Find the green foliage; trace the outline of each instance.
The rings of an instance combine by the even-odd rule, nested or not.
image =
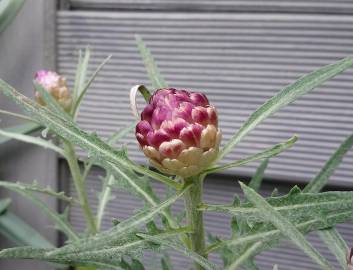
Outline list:
[[[5,182],[0,181],[0,186],[4,187],[14,192],[15,192],[28,199],[46,214],[53,222],[56,228],[64,233],[71,240],[78,240],[78,235],[74,231],[70,224],[68,222],[66,214],[60,214],[53,210],[48,207],[47,204],[35,196],[34,197],[33,192],[39,192],[61,198],[67,198],[61,193],[56,193],[46,188],[41,188],[36,185],[28,186],[30,185],[25,185],[17,183],[16,184]]]
[[[352,204],[353,192],[329,192],[314,194],[303,193],[297,188],[293,188],[291,192],[284,196],[267,198],[266,201],[273,211],[280,215],[292,224],[299,231],[305,234],[311,231],[315,231],[330,228],[337,224],[346,222],[353,219],[353,211]],[[208,252],[217,250],[222,254],[229,254],[225,264],[228,265],[232,262],[237,266],[243,261],[238,262],[232,261],[232,258],[239,259],[239,252],[245,254],[242,260],[248,259],[265,250],[269,249],[278,244],[280,239],[288,236],[270,222],[268,215],[264,216],[264,210],[258,207],[258,205],[250,201],[227,206],[214,206],[206,205],[202,206],[202,210],[222,211],[234,215],[233,223],[234,233],[232,239],[222,241],[218,239],[208,248]]]
[[[266,159],[275,156],[284,151],[290,147],[296,142],[298,136],[294,136],[287,141],[283,143],[278,144],[264,151],[253,155],[247,158],[243,159],[218,167],[210,168],[203,172],[208,174],[211,173],[222,171],[226,169],[234,167],[241,166],[254,161],[262,159]]]
[[[63,156],[65,155],[62,149],[49,141],[40,138],[22,134],[17,132],[12,132],[0,129],[0,136],[2,136],[8,139],[6,140],[2,140],[2,142],[6,142],[8,140],[12,139],[13,139],[27,143],[36,145],[42,147],[46,149],[50,149],[54,151]]]
[[[90,49],[87,47],[83,53],[80,49],[79,53],[77,66],[75,74],[75,78],[74,87],[72,92],[73,104],[79,104],[78,100],[82,93],[86,92],[84,91],[86,83],[88,66],[90,58],[90,53],[91,55]],[[76,106],[77,105],[73,106],[71,111],[71,115],[75,115],[72,113],[76,112],[77,108]]]
[[[15,182],[0,181],[0,187],[8,188],[9,189],[14,191],[18,190],[22,190],[24,192],[29,191],[27,192],[32,192],[39,193],[47,195],[52,196],[63,201],[71,203],[75,202],[75,199],[71,197],[65,195],[64,191],[58,192],[54,191],[50,186],[44,187],[42,187],[35,181],[31,184],[22,183],[18,182],[13,183]],[[1,206],[0,208],[0,213],[1,211]]]
[[[346,138],[346,139],[333,154],[321,170],[309,184],[304,188],[303,192],[319,192],[327,183],[329,179],[341,162],[345,154],[352,148],[353,144],[353,134]],[[342,238],[338,231],[334,228],[330,228],[328,229],[319,231],[318,233],[321,238],[327,245],[331,252],[336,256],[337,260],[344,270],[346,268],[346,264],[345,260],[348,247],[344,240]]]
[[[160,73],[158,68],[149,49],[146,46],[142,38],[138,35],[136,35],[136,42],[145,65],[147,73],[154,89],[154,90],[167,87],[167,85]]]
[[[269,160],[268,158],[263,160],[253,176],[251,180],[248,185],[248,186],[256,191],[258,191],[259,190],[262,183],[264,174],[269,162]]]
[[[197,269],[218,269],[206,258],[208,253],[218,251],[224,262],[224,269],[231,270],[242,267],[248,270],[258,270],[253,258],[259,253],[276,245],[284,238],[289,238],[319,265],[324,269],[333,269],[330,265],[304,237],[306,233],[317,230],[344,268],[346,244],[337,231],[332,228],[337,224],[346,222],[353,219],[353,192],[329,192],[319,193],[353,144],[353,135],[347,138],[309,185],[302,192],[296,186],[285,196],[274,195],[265,199],[254,191],[260,188],[265,170],[268,164],[268,159],[290,148],[298,140],[295,136],[264,151],[222,166],[215,166],[207,169],[201,175],[186,179],[168,177],[131,161],[124,146],[117,149],[112,145],[131,131],[135,123],[115,133],[108,141],[104,141],[95,134],[89,134],[78,127],[76,120],[80,105],[91,84],[110,57],[104,60],[88,79],[87,77],[90,51],[88,48],[83,54],[80,50],[73,92],[73,105],[70,113],[65,112],[51,95],[41,86],[35,83],[35,87],[47,105],[42,107],[23,95],[0,79],[0,90],[17,104],[30,117],[0,110],[3,113],[34,122],[0,131],[0,143],[11,138],[54,150],[62,155],[68,162],[78,195],[78,200],[48,187],[41,187],[35,182],[31,184],[0,182],[0,186],[14,191],[28,199],[50,217],[57,229],[63,232],[70,239],[63,247],[55,248],[43,238],[33,229],[8,211],[9,200],[0,200],[0,231],[18,243],[29,247],[19,247],[0,251],[0,258],[35,259],[81,267],[104,269],[145,270],[140,258],[146,249],[165,254],[170,248],[180,252],[195,262]],[[323,67],[301,78],[270,99],[250,116],[240,129],[222,149],[219,156],[224,157],[253,129],[265,119],[286,105],[353,65],[352,55],[332,65]],[[205,175],[211,173],[246,164],[256,160],[263,160],[248,186],[241,185],[246,198],[242,203],[236,195],[231,205],[215,205],[199,204],[202,198],[202,182]],[[114,188],[122,189],[144,202],[144,208],[124,221],[113,220],[113,227],[106,231],[96,233],[96,228],[100,229],[106,206],[112,198],[111,193]],[[211,236],[212,243],[205,251],[202,237],[194,237],[203,231],[202,215],[199,211],[221,211],[232,215],[232,237],[226,240]],[[48,207],[36,194],[54,196],[68,204],[77,203],[82,209],[91,230],[86,234],[80,235],[74,231],[67,219],[67,211],[61,214]],[[101,166],[106,172],[99,198],[97,210],[94,217],[86,192],[85,179],[93,165]],[[149,50],[138,35],[136,39],[149,76],[154,88],[167,87]],[[187,216],[187,226],[184,228],[184,215],[179,218],[169,208],[181,197],[185,199],[186,209],[191,210]],[[56,139],[64,144],[64,150],[48,140],[27,135],[44,126]],[[167,198],[163,199],[155,194],[149,182],[154,178],[167,186]],[[74,146],[78,146],[87,152],[88,156],[83,170],[81,170]],[[172,270],[169,258],[166,254],[161,260],[161,269]],[[150,95],[147,88],[140,89],[146,100]],[[23,239],[26,234],[32,235],[33,239]],[[191,250],[196,245],[201,248]],[[195,224],[201,224],[196,230]]]
[[[77,74],[81,73],[78,80],[77,84],[77,92],[78,96],[75,100],[73,105],[72,114],[74,117],[74,119],[76,119],[80,105],[91,84],[104,66],[107,64],[111,57],[111,55],[110,55],[100,64],[87,81],[88,82],[84,82],[85,75],[87,71],[86,70],[88,67],[88,60],[84,61],[84,64],[78,65],[79,67],[78,72]],[[88,54],[87,50],[85,55],[88,55],[87,58],[89,58],[89,53]]]
[[[65,120],[58,116],[47,108],[38,105],[34,102],[17,91],[1,79],[0,82],[0,88],[4,94],[12,99],[24,110],[29,113],[32,117],[58,135],[68,141],[79,146],[83,149],[88,151],[88,156],[95,159],[104,166],[109,168],[113,166],[115,171],[120,173],[124,173],[120,168],[126,167],[131,168],[138,172],[149,176],[166,184],[179,188],[181,187],[178,183],[160,174],[147,169],[132,162],[128,159],[124,150],[116,150],[95,135],[96,134],[90,135],[78,128],[74,122]]]
[[[16,15],[19,11],[23,5],[25,1],[23,0],[1,0],[0,3],[0,33],[3,32],[16,16]]]
[[[51,248],[54,246],[50,242],[45,239],[42,235],[29,225],[20,218],[14,214],[9,211],[8,208],[11,202],[11,199],[2,199],[0,202],[0,233],[13,242],[18,245],[29,245],[35,247],[47,248]]]
[[[74,241],[61,248],[55,249],[14,248],[0,251],[0,258],[29,258],[73,265],[90,265],[94,266],[98,263],[106,265],[113,269],[121,262],[123,256],[129,255],[132,256],[140,256],[143,249],[155,249],[159,245],[151,244],[151,240],[138,235],[137,230],[145,224],[152,220],[154,216],[173,203],[183,195],[190,187],[189,185],[166,201],[156,206],[136,214],[128,219],[123,221],[108,231],[103,232],[89,238]],[[188,228],[177,229],[166,231],[153,235],[153,240],[161,240],[174,237],[182,233],[189,232]]]
[[[305,187],[303,191],[312,193],[316,192],[320,192],[320,191],[327,183],[329,179],[340,164],[345,154],[352,148],[353,144],[353,134],[349,136],[346,139],[339,147],[325,164],[323,168],[321,170],[309,184]]]
[[[323,219],[326,214],[332,212],[337,212],[347,210],[353,208],[353,192],[340,192],[336,191],[310,194],[311,193],[302,193],[299,188],[295,187],[286,195],[278,197],[270,197],[266,199],[267,203],[271,205],[278,213],[293,221],[313,216],[322,216]],[[233,215],[241,215],[254,222],[258,221],[262,222],[262,218],[263,216],[260,209],[254,204],[249,202],[245,202],[237,206],[230,205],[226,206],[220,205],[203,205],[198,209],[205,210],[220,211],[232,214]]]
[[[28,123],[22,124],[5,128],[4,130],[3,128],[3,132],[10,134],[11,134],[15,133],[16,135],[21,134],[27,134],[40,130],[41,126],[36,123],[30,122]],[[7,136],[3,135],[0,134],[0,144],[5,143],[12,139],[11,136]]]
[[[259,209],[259,212],[263,218],[271,223],[279,230],[289,238],[301,249],[319,265],[324,269],[333,269],[324,257],[309,243],[301,232],[294,226],[292,222],[275,209],[263,198],[252,189],[241,183],[242,188],[245,196],[251,203]],[[253,245],[252,249],[256,249],[261,248],[261,241]]]
[[[264,120],[271,115],[282,108],[325,82],[349,68],[353,65],[353,56],[349,56],[333,64],[325,66],[304,76],[283,89],[276,95],[268,100],[253,113],[249,117],[235,135],[234,134],[221,151],[219,155],[220,159],[232,151],[233,147],[237,144],[253,129]]]

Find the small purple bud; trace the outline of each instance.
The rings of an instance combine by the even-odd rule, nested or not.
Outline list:
[[[221,136],[221,132],[218,126],[218,119],[216,109],[210,105],[208,99],[204,94],[171,88],[167,88],[157,90],[150,99],[148,104],[141,114],[141,120],[136,127],[136,137],[144,153],[155,167],[161,171],[169,174],[187,177],[198,174],[203,170],[209,167],[216,158],[218,153]]]
[[[71,107],[72,101],[71,95],[69,90],[67,86],[66,79],[53,71],[40,70],[36,72],[34,79],[37,83],[41,85],[45,89],[46,89],[51,96],[60,104],[65,111],[69,111]],[[39,92],[35,92],[35,98],[38,104],[43,106],[47,106],[46,105]]]

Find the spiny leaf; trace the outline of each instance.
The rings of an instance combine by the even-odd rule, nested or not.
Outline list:
[[[315,177],[304,189],[303,192],[319,192],[327,183],[329,179],[332,175],[341,162],[345,154],[352,148],[353,144],[353,133],[343,142],[326,163],[319,173]],[[348,250],[348,246],[339,233],[335,228],[331,228],[323,231],[319,231],[318,233],[320,237],[327,245],[331,251],[336,257],[338,262],[343,266],[345,263],[346,251]]]
[[[59,263],[63,261],[63,260],[59,258],[55,259],[56,258],[50,259],[46,259],[47,253],[50,249],[42,249],[30,247],[18,247],[14,248],[10,248],[6,249],[0,251],[0,258],[13,258],[32,259],[45,260]],[[79,266],[87,266],[96,267],[100,269],[115,270],[120,270],[119,262],[112,264],[105,263],[89,260],[79,261],[75,261],[69,262],[70,265]]]
[[[96,217],[97,223],[97,228],[99,231],[103,217],[106,205],[111,199],[111,187],[113,184],[115,180],[114,176],[110,174],[109,174],[104,178],[102,186],[102,191],[99,196],[99,200]]]
[[[167,207],[173,203],[183,195],[190,187],[190,185],[186,186],[179,192],[164,202],[156,206],[136,214],[128,219],[121,222],[117,225],[109,230],[108,231],[97,234],[97,236],[86,239],[80,240],[73,243],[65,246],[53,252],[53,253],[58,254],[70,253],[75,252],[81,252],[87,250],[97,249],[101,247],[112,245],[122,237],[127,234],[133,232],[137,228],[145,224],[153,219],[156,214],[160,213]]]
[[[227,164],[219,167],[210,168],[203,172],[208,174],[211,173],[222,171],[229,168],[241,166],[254,161],[275,156],[292,146],[296,141],[298,136],[294,136],[287,141],[283,143],[278,144],[264,151],[243,159],[233,162]]]
[[[315,177],[303,190],[303,192],[313,193],[315,192],[319,192],[327,183],[329,179],[340,164],[343,158],[348,151],[352,148],[353,144],[353,134],[352,134],[343,142],[330,158],[325,164],[318,174]]]
[[[0,136],[2,136],[6,137],[10,139],[15,139],[24,142],[36,145],[42,147],[46,149],[50,149],[58,153],[63,156],[66,156],[61,148],[46,140],[43,140],[43,139],[31,136],[7,131],[0,129]]]
[[[112,146],[121,139],[125,137],[134,127],[135,129],[135,123],[132,124],[121,129],[114,133],[113,134],[108,140],[107,143],[111,146]],[[85,165],[83,176],[83,179],[86,179],[92,167],[95,163],[95,161],[92,157]]]
[[[233,261],[229,266],[224,269],[226,270],[234,270],[239,269],[239,267],[253,257],[258,253],[262,246],[262,242],[261,241],[253,244],[248,248]]]
[[[29,245],[33,247],[51,248],[54,246],[50,242],[43,237],[39,232],[29,225],[23,220],[11,212],[7,211],[0,215],[0,233],[8,239],[14,243],[18,245]]]
[[[353,208],[353,192],[350,191],[346,192],[340,192],[334,191],[315,194],[301,193],[298,188],[294,187],[288,195],[277,197],[270,197],[266,199],[266,202],[274,208],[277,212],[293,221],[301,219],[306,217],[320,214],[323,215],[332,212],[342,211]],[[213,205],[203,205],[198,209],[209,211],[220,211],[236,215],[242,214],[248,218],[252,217],[253,218],[258,219],[258,222],[262,222],[262,214],[260,209],[251,203],[243,203],[239,206]]]
[[[263,180],[263,176],[266,169],[268,165],[269,160],[268,158],[263,160],[258,168],[255,173],[248,185],[248,186],[256,191],[258,191],[260,188],[261,184]]]
[[[119,186],[125,188],[125,190],[143,199],[144,201],[153,206],[158,206],[159,200],[153,191],[151,187],[145,177],[140,177],[135,173],[127,167],[126,169],[122,169],[118,170],[116,166],[106,166],[107,169],[114,175],[116,179],[119,179]],[[162,212],[169,224],[171,228],[176,228],[177,224],[173,217],[166,207]]]
[[[115,166],[115,170],[120,170],[119,166],[122,167],[129,167],[140,173],[147,175],[166,184],[170,185],[180,190],[181,185],[167,177],[153,171],[147,169],[139,165],[134,163],[127,158],[125,151],[118,151],[113,148],[93,134],[94,135],[90,135],[78,128],[76,124],[71,121],[64,120],[56,115],[46,108],[38,105],[17,91],[2,80],[0,80],[0,88],[4,94],[12,99],[23,109],[29,113],[42,124],[53,131],[60,136],[88,151],[88,155],[105,164],[112,163],[111,165]]]
[[[147,72],[148,75],[154,89],[158,89],[167,87],[166,83],[162,77],[156,64],[150,51],[146,46],[142,38],[138,35],[136,35],[136,40],[139,50],[144,62]]]
[[[346,243],[342,237],[336,229],[328,228],[330,229],[326,229],[318,231],[320,237],[326,244],[328,248],[336,257],[339,264],[341,265],[342,269],[346,269],[347,266],[346,259],[348,247]]]
[[[81,84],[82,89],[80,89],[79,94],[73,106],[72,113],[72,114],[75,120],[76,119],[80,105],[84,96],[89,88],[91,84],[94,80],[103,67],[105,66],[112,56],[113,55],[109,55],[97,68],[93,73],[83,87]],[[79,76],[85,78],[85,76],[83,74]],[[88,64],[88,59],[87,61],[87,66]]]
[[[56,212],[48,207],[46,203],[45,203],[39,199],[37,197],[33,196],[32,191],[25,189],[21,186],[17,184],[12,184],[7,182],[1,181],[0,180],[0,184],[5,187],[27,198],[51,218],[54,223],[61,231],[65,233],[68,238],[72,240],[77,240],[78,238],[77,234],[76,234],[71,226],[67,221],[63,219],[61,215]]]
[[[64,192],[56,192],[50,187],[41,187],[36,180],[32,182],[34,183],[30,184],[22,183],[18,182],[14,183],[15,182],[0,181],[0,187],[2,187],[14,190],[18,189],[19,190],[36,192],[44,194],[55,197],[58,199],[72,203],[74,200],[72,197],[66,196]]]
[[[165,255],[161,258],[161,262],[162,270],[173,270],[173,268],[170,258],[168,254],[163,254]]]
[[[259,195],[253,190],[240,182],[245,197],[259,209],[264,218],[270,222],[279,229],[282,233],[287,235],[292,241],[319,265],[324,269],[328,269],[333,270],[333,269],[324,257],[307,241],[302,233],[289,221],[277,211],[263,198]]]
[[[87,47],[83,53],[81,50],[79,51],[78,60],[77,66],[75,74],[75,79],[73,91],[72,95],[73,97],[73,104],[76,104],[79,96],[84,88],[84,87],[86,80],[88,66],[90,58],[90,49]],[[73,115],[74,105],[71,110],[71,115]]]
[[[0,33],[4,31],[6,28],[16,16],[16,15],[19,11],[23,5],[25,1],[23,0],[3,0],[1,1],[0,2]]]
[[[88,262],[101,263],[109,265],[118,265],[124,256],[132,256],[132,266],[135,265],[134,269],[138,266],[140,267],[139,262],[135,260],[135,256],[141,256],[144,249],[155,249],[157,246],[147,239],[135,236],[135,234],[125,234],[119,241],[115,241],[112,246],[108,243],[100,248],[96,248],[91,250],[77,250],[74,252],[63,252],[62,248],[58,249],[37,249],[19,248],[4,250],[0,252],[0,258],[29,258],[62,263],[73,265],[79,265],[83,262]],[[163,240],[164,239],[173,238],[180,233],[190,232],[190,229],[186,228],[181,228],[181,229],[166,231],[152,236],[155,238]]]
[[[217,269],[213,264],[203,257],[196,253],[188,249],[182,244],[175,240],[170,240],[166,239],[166,240],[154,237],[149,235],[143,234],[137,234],[140,236],[152,242],[159,244],[163,246],[169,247],[175,250],[180,252],[189,257],[203,267],[204,269],[209,270],[213,270]]]
[[[11,203],[11,199],[9,198],[4,198],[6,199],[1,199],[0,202],[0,215],[4,213],[7,209]]]
[[[29,117],[25,115],[12,112],[4,110],[1,110],[0,108],[0,114],[2,114],[15,117],[20,119],[28,121],[32,123],[37,123],[34,120]]]
[[[231,249],[236,248],[240,249],[257,242],[261,241],[265,244],[263,250],[269,249],[271,247],[278,244],[279,240],[287,237],[286,234],[282,234],[280,230],[276,228],[272,225],[266,224],[261,225],[245,233],[241,236],[231,239],[227,240],[219,241],[208,247],[207,252],[210,252],[216,250],[225,246],[229,246]],[[331,213],[326,216],[326,220],[324,221],[320,218],[316,217],[312,217],[294,224],[297,229],[301,232],[305,234],[311,231],[315,231],[327,228],[336,225],[334,224],[345,223],[353,218],[353,210],[348,210],[337,213]]]
[[[4,127],[3,131],[12,133],[23,134],[28,134],[37,131],[41,129],[41,127],[38,123],[30,122],[28,123],[22,124],[5,128]],[[0,144],[4,143],[12,139],[11,137],[7,136],[0,136]]]
[[[254,112],[250,116],[238,131],[226,144],[219,154],[219,159],[221,159],[230,152],[232,151],[233,147],[239,143],[246,135],[265,119],[282,108],[315,88],[349,68],[353,65],[353,56],[349,56],[333,64],[322,67],[317,70],[302,77],[295,82],[286,87],[276,95],[268,100]]]

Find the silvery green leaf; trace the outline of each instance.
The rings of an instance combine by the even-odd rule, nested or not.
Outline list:
[[[317,216],[329,213],[344,211],[353,208],[353,192],[351,191],[341,192],[333,191],[314,194],[308,193],[302,193],[299,188],[295,187],[286,195],[277,197],[270,197],[266,199],[266,202],[272,206],[276,211],[293,222],[299,221],[309,217],[317,215]],[[253,218],[255,222],[263,222],[261,210],[250,202],[244,202],[240,206],[226,205],[210,205],[204,204],[200,206],[200,210],[213,211],[220,211],[234,215],[241,215],[249,219]]]
[[[141,269],[141,263],[135,258],[142,255],[143,250],[148,249],[153,249],[151,250],[159,249],[159,245],[152,244],[148,239],[144,239],[138,236],[134,233],[130,231],[130,233],[127,233],[114,241],[109,242],[102,246],[89,249],[85,249],[83,246],[81,249],[77,249],[73,252],[68,252],[66,248],[48,249],[20,248],[7,249],[0,251],[0,258],[25,258],[42,260],[51,262],[64,263],[70,265],[93,265],[102,264],[114,266],[120,266],[123,261],[123,256],[128,256],[132,257],[131,265],[132,269]],[[153,237],[161,240],[175,237],[180,233],[190,232],[190,230],[182,228],[175,230],[165,231],[155,235]],[[94,239],[99,238],[99,234]]]
[[[136,214],[128,219],[121,222],[109,230],[98,234],[97,236],[77,241],[71,244],[65,246],[53,252],[57,254],[64,254],[68,253],[79,252],[96,249],[107,246],[112,246],[123,237],[128,234],[152,220],[155,216],[163,211],[167,207],[172,204],[182,196],[191,186],[185,186],[182,191],[179,192],[162,203],[154,207],[152,207]]]
[[[78,60],[77,66],[75,74],[75,79],[74,86],[72,94],[73,100],[73,104],[77,103],[78,98],[82,92],[85,86],[87,74],[88,66],[90,58],[90,49],[87,47],[83,53],[81,50],[79,51]],[[75,107],[73,105],[71,112],[72,114]]]
[[[150,51],[146,46],[142,38],[138,35],[136,35],[137,46],[138,46],[141,55],[145,65],[147,72],[148,75],[154,89],[158,89],[167,87],[166,83],[162,77],[156,64]]]
[[[241,187],[243,191],[246,198],[259,209],[263,218],[270,222],[278,229],[290,239],[312,259],[316,263],[324,269],[328,269],[333,270],[332,266],[328,262],[306,239],[302,233],[286,218],[277,211],[263,198],[252,189],[241,183]]]
[[[38,124],[33,122],[29,122],[29,123],[22,124],[5,128],[2,130],[11,134],[11,133],[24,134],[28,134],[37,131],[41,129],[41,126]],[[0,135],[0,144],[4,143],[11,140],[12,138],[9,136]]]
[[[42,147],[46,149],[50,149],[58,153],[63,156],[65,156],[63,149],[62,149],[49,141],[40,138],[22,134],[14,132],[7,131],[3,129],[0,129],[0,136],[7,137],[7,138],[12,139],[18,140],[26,143],[33,144]]]
[[[285,142],[276,145],[262,152],[253,155],[244,159],[239,160],[217,167],[212,167],[202,172],[207,174],[212,173],[219,172],[229,168],[241,166],[254,161],[262,159],[267,159],[271,157],[275,156],[289,148],[297,141],[297,136],[294,136]]]
[[[285,106],[332,78],[349,68],[353,65],[353,56],[349,56],[333,64],[324,66],[300,78],[296,81],[286,87],[277,94],[268,100],[254,112],[249,117],[234,136],[233,135],[220,152],[219,159],[221,159],[226,155],[253,129],[264,120]]]
[[[156,238],[156,237],[144,234],[137,234],[147,240],[161,245],[167,247],[169,247],[175,250],[180,252],[186,256],[190,258],[207,270],[215,270],[217,269],[215,265],[214,265],[209,261],[195,252],[192,251],[188,249],[182,244],[179,241],[175,240],[164,239]]]
[[[88,90],[91,84],[94,80],[103,67],[105,66],[112,56],[113,55],[109,55],[97,68],[93,73],[91,76],[84,85],[82,85],[85,78],[85,74],[82,73],[80,76],[80,81],[82,76],[83,80],[82,82],[77,82],[80,84],[78,92],[78,96],[75,100],[75,101],[73,105],[72,114],[74,118],[75,119],[76,119],[79,109],[79,108],[84,96]],[[84,65],[89,65],[88,64],[88,60],[87,59],[87,64]],[[85,67],[80,67],[83,69]],[[85,68],[87,69],[87,66]],[[87,56],[87,51],[86,54]]]
[[[51,187],[47,186],[48,187],[43,187],[38,184],[37,181],[34,181],[30,184],[23,183],[19,182],[0,181],[0,187],[2,187],[14,190],[20,190],[38,193],[41,193],[47,195],[52,196],[56,198],[70,203],[74,202],[74,200],[72,197],[66,196],[64,192],[58,192],[54,191]]]
[[[329,179],[341,162],[346,153],[352,148],[353,144],[353,134],[348,136],[345,140],[333,154],[320,171],[308,185],[304,188],[303,192],[318,192],[328,183]],[[348,248],[347,244],[339,233],[335,228],[331,228],[318,232],[321,239],[325,242],[332,253],[336,256],[337,260],[344,269],[345,267],[345,259]]]
[[[133,162],[127,158],[125,151],[123,150],[118,151],[93,134],[90,135],[78,128],[76,124],[71,121],[68,121],[58,116],[46,108],[37,104],[17,91],[1,79],[0,81],[0,88],[4,94],[15,101],[22,109],[30,114],[36,120],[54,132],[59,136],[79,146],[88,152],[88,156],[108,166],[113,167],[115,171],[120,171],[122,167],[127,167],[131,168],[135,171],[146,175],[152,178],[179,189],[180,189],[182,185],[161,174],[150,170]]]
[[[24,0],[1,0],[0,3],[0,33],[4,31],[6,28],[16,16],[16,15],[19,11],[25,2]]]
[[[49,208],[47,204],[42,201],[32,194],[34,190],[26,189],[25,186],[24,186],[3,181],[0,181],[1,186],[5,187],[10,190],[19,194],[28,199],[46,214],[47,214],[50,219],[54,222],[55,226],[59,229],[71,240],[77,240],[78,236],[74,231],[70,224],[69,224],[67,220],[63,219],[63,217],[55,211]],[[39,189],[35,190],[39,192]]]
[[[260,165],[257,169],[255,173],[251,179],[248,185],[250,187],[256,191],[258,191],[260,188],[261,184],[263,180],[264,173],[268,165],[269,161],[269,159],[267,158],[262,161]]]

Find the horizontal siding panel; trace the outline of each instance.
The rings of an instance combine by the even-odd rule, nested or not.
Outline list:
[[[310,258],[304,254],[289,242],[283,241],[281,245],[269,251],[264,252],[255,257],[260,270],[272,270],[274,263],[278,265],[279,269],[294,270],[302,269],[315,270],[321,269],[313,263]],[[232,202],[235,194],[242,195],[239,185],[232,179],[219,178],[221,176],[213,176],[205,180],[205,189],[204,198],[205,202],[212,204],[228,204]],[[124,220],[136,212],[136,209],[142,208],[142,203],[137,199],[122,191],[115,191],[112,195],[116,198],[109,203],[106,209],[106,214],[102,224],[104,229],[112,228],[112,219]],[[229,238],[230,232],[230,220],[229,216],[223,213],[205,212],[205,221],[206,231],[224,239]],[[100,169],[94,168],[87,181],[87,189],[91,206],[97,206],[98,193],[101,189],[101,185],[99,178],[104,174]],[[335,269],[340,269],[334,257],[327,249],[324,243],[321,242],[317,234],[311,233],[307,237],[310,242],[332,263]],[[78,207],[74,207],[70,214],[70,220],[75,228],[79,231],[84,231],[85,225],[82,213]],[[174,269],[189,269],[191,264],[188,258],[186,258],[175,252],[170,252],[172,258]],[[352,222],[339,225],[338,228],[345,240],[349,243],[353,242]],[[162,184],[153,182],[153,187],[156,193],[162,197],[165,192]],[[269,184],[263,184],[262,195],[268,196],[276,186]],[[179,214],[183,208],[183,201],[179,199],[173,207],[174,214]],[[217,255],[211,254],[210,259],[215,263],[221,266],[221,260]],[[281,184],[278,188],[280,193],[285,193],[289,190]],[[145,255],[146,265],[150,265],[152,254]],[[71,180],[70,192],[74,196],[74,187]],[[155,270],[148,266],[146,269]]]
[[[197,11],[251,11],[282,12],[291,12],[340,13],[353,13],[353,2],[350,0],[300,0],[296,1],[284,0],[272,0],[268,1],[264,0],[219,0],[215,1],[209,0],[134,0],[71,0],[70,3],[73,8],[82,9],[128,9],[159,10],[184,10],[188,11],[192,10]]]
[[[113,54],[113,58],[106,66],[92,86],[80,110],[79,124],[85,129],[107,138],[115,131],[133,121],[129,108],[128,93],[131,86],[142,83],[149,85],[142,62],[135,45],[134,34],[141,34],[155,57],[162,73],[171,86],[204,91],[219,110],[220,123],[224,136],[223,142],[227,141],[255,109],[285,86],[306,73],[353,53],[353,17],[344,15],[248,14],[197,13],[161,12],[147,13],[127,12],[59,11],[57,18],[57,61],[59,71],[66,75],[72,87],[77,50],[88,45],[94,50],[92,62],[95,67],[109,54]],[[285,181],[308,181],[318,172],[330,155],[353,130],[353,71],[349,70],[272,116],[259,126],[227,157],[226,161],[232,161],[272,146],[296,134],[301,138],[292,149],[272,159],[265,177]],[[351,150],[331,180],[333,184],[351,185],[353,181],[353,154]],[[131,158],[139,162],[145,162],[131,134],[123,143],[127,143]],[[254,163],[248,166],[226,172],[250,177],[258,164]],[[350,1],[339,1],[336,6],[344,3],[349,5]],[[318,2],[308,1],[313,5]],[[324,1],[328,4],[334,1]]]

